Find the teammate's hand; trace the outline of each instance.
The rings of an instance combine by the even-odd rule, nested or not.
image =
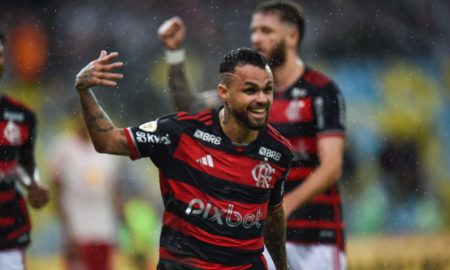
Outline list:
[[[27,198],[29,203],[33,208],[38,209],[42,207],[48,202],[49,198],[49,193],[45,188],[41,186],[36,183],[34,183],[29,186],[28,190],[28,194]]]
[[[182,45],[185,38],[186,29],[184,24],[182,20],[178,17],[173,17],[166,21],[159,27],[158,31],[158,35],[165,48],[169,50],[176,50],[180,49]]]
[[[109,54],[104,50],[102,50],[98,59],[92,61],[87,65],[77,74],[76,79],[75,86],[78,91],[86,90],[94,86],[106,86],[113,87],[117,85],[117,80],[123,79],[123,74],[119,73],[113,73],[112,71],[115,69],[123,66],[123,62],[113,62],[118,56],[118,52],[114,52]]]

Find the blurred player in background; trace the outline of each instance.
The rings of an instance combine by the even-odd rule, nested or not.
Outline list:
[[[34,149],[36,138],[36,116],[31,110],[20,102],[13,99],[2,93],[0,99],[0,195],[0,269],[11,270],[23,270],[26,268],[25,255],[25,249],[30,243],[30,233],[31,225],[25,201],[19,190],[16,183],[18,179],[28,192],[27,198],[30,205],[34,208],[38,209],[44,206],[49,198],[47,190],[40,185],[34,155]],[[5,63],[4,52],[4,47],[6,40],[5,35],[0,32],[0,78],[2,77]]]
[[[117,241],[118,229],[118,223],[122,206],[118,185],[124,166],[122,160],[117,157],[97,153],[90,142],[80,115],[75,121],[75,129],[73,133],[60,135],[54,142],[52,149],[49,155],[53,186],[55,191],[56,207],[61,223],[65,240],[64,255],[66,265],[69,270],[94,270],[98,269],[107,270],[113,269],[113,257]]]
[[[94,86],[115,86],[123,74],[113,73],[114,69],[123,66],[122,62],[113,62],[118,53],[108,54],[103,50],[99,58],[91,62],[79,72],[75,83],[82,107],[85,121],[92,141],[97,151],[119,155],[126,155],[132,158],[150,157],[160,171],[160,186],[164,203],[163,226],[160,239],[160,259],[157,269],[267,269],[262,253],[266,245],[278,269],[287,269],[285,249],[285,221],[282,204],[282,196],[284,188],[284,177],[288,172],[292,158],[290,144],[270,126],[266,125],[273,96],[273,77],[264,57],[253,50],[242,48],[230,52],[224,57],[220,66],[219,94],[225,106],[215,111],[210,110],[194,115],[183,112],[162,117],[137,127],[117,129],[98,103],[90,88]]]
[[[305,65],[301,60],[298,52],[304,33],[304,19],[301,7],[295,3],[287,1],[266,1],[259,4],[253,14],[250,26],[252,47],[265,55],[268,59],[274,75],[275,87],[275,95],[269,121],[281,134],[288,138],[295,149],[293,166],[287,180],[283,206],[287,218],[287,242],[288,262],[291,269],[346,269],[345,242],[340,198],[337,182],[341,174],[343,160],[345,119],[344,102],[342,95],[333,82],[323,74]],[[184,70],[185,51],[182,47],[186,32],[184,24],[179,17],[174,17],[163,24],[158,31],[159,36],[166,49],[166,60],[169,65],[169,83],[170,93],[175,109],[196,111],[200,108],[217,106],[219,102],[218,96],[209,90],[196,95],[191,89]]]

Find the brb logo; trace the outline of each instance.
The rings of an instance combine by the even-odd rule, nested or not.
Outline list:
[[[202,200],[196,198],[191,200],[186,210],[185,211],[186,215],[197,215],[211,222],[215,222],[220,225],[224,225],[225,224],[230,227],[236,227],[242,225],[245,229],[249,229],[254,226],[259,229],[261,226],[260,219],[262,215],[262,211],[259,209],[254,213],[250,213],[244,216],[239,212],[234,210],[234,204],[228,204],[228,209],[220,209],[216,206],[214,206],[209,202],[205,204]]]
[[[255,166],[255,167],[252,171],[252,175],[254,179],[256,182],[256,186],[259,187],[267,189],[271,187],[270,186],[269,182],[271,181],[273,173],[275,172],[275,169],[270,166],[271,165],[265,162],[261,162],[259,165]]]

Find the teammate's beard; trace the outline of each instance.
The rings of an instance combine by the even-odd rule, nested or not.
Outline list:
[[[228,109],[229,113],[239,122],[241,123],[248,128],[252,130],[260,130],[267,125],[268,115],[267,113],[264,123],[260,124],[256,123],[252,123],[249,118],[245,111],[243,112],[239,112],[231,108],[229,104],[226,103],[225,105]]]
[[[272,69],[280,66],[285,63],[286,59],[286,45],[284,41],[281,41],[280,43],[275,46],[273,50],[268,56],[269,65]]]

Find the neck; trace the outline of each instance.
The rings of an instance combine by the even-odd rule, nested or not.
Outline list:
[[[241,144],[248,144],[252,142],[258,137],[259,131],[250,129],[246,127],[235,118],[228,110],[226,106],[219,111],[219,119],[221,127],[226,136],[234,143]]]
[[[298,81],[298,79],[304,74],[305,67],[298,54],[293,52],[288,52],[285,63],[273,69],[274,78],[277,92],[283,92],[291,86]]]

